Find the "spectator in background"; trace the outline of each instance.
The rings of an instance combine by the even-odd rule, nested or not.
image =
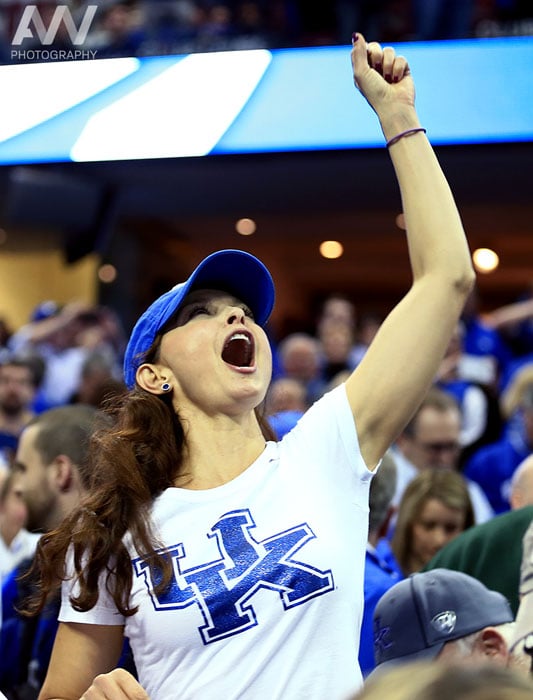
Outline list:
[[[463,350],[459,371],[461,377],[487,386],[497,391],[500,380],[506,371],[507,364],[512,360],[512,352],[496,329],[485,323],[479,309],[479,297],[477,288],[474,288],[464,307],[461,319],[464,327]]]
[[[384,14],[386,13],[388,2],[385,0],[335,0],[336,35],[337,41],[341,44],[347,43],[354,27],[360,28],[360,31],[367,36],[383,37]]]
[[[26,506],[28,515],[27,525],[30,530],[45,532],[54,529],[89,489],[91,476],[88,470],[87,456],[90,440],[98,414],[95,408],[82,405],[55,408],[38,415],[23,431],[17,452],[14,473]],[[32,558],[29,551],[28,556],[3,583],[2,594],[3,620],[0,641],[0,690],[7,694],[20,693],[14,697],[36,698],[46,672],[55,635],[60,601],[58,596],[51,599],[39,617],[33,620],[18,613],[14,608],[21,605],[31,589],[31,582],[21,576],[29,569]]]
[[[42,310],[44,305],[39,306],[31,321],[16,332],[10,341],[14,351],[22,354],[33,355],[37,354],[43,359],[45,366],[44,378],[39,391],[36,410],[41,411],[68,403],[72,395],[78,388],[83,365],[89,355],[96,350],[109,354],[110,361],[115,362],[115,370],[118,374],[122,348],[121,328],[115,316],[110,310],[81,302],[72,301],[61,308],[49,301],[50,311],[44,316]]]
[[[280,377],[272,382],[269,388],[266,399],[266,414],[270,415],[286,411],[297,411],[303,413],[309,406],[306,400],[306,392],[305,387],[302,382],[296,379],[285,377]]]
[[[516,358],[527,357],[533,355],[533,281],[517,301],[499,307],[483,314],[483,319],[486,324],[501,333]]]
[[[277,349],[280,376],[295,379],[303,383],[306,391],[306,401],[309,406],[324,393],[327,383],[323,380],[320,373],[321,367],[321,351],[320,342],[310,334],[298,332],[287,336],[279,342]]]
[[[372,312],[368,312],[360,316],[357,324],[356,333],[356,342],[353,349],[352,355],[352,359],[355,367],[359,364],[382,324],[383,319],[379,314]]]
[[[485,663],[471,666],[456,666],[451,669],[448,665],[422,661],[414,661],[389,669],[383,673],[376,674],[352,700],[437,700],[531,700],[533,689],[531,682],[507,668]]]
[[[385,538],[393,511],[391,503],[395,488],[396,474],[396,466],[393,457],[389,450],[384,456],[381,464],[371,483],[369,499],[369,530],[365,561],[364,590],[364,605],[359,654],[359,661],[363,677],[367,676],[375,667],[373,644],[373,617],[376,604],[383,594],[402,578],[397,569],[391,566],[388,560],[381,556],[377,548],[380,541]]]
[[[434,386],[429,390],[411,419],[396,441],[393,450],[398,469],[398,481],[393,504],[398,507],[406,487],[415,476],[427,469],[452,470],[458,472],[461,451],[460,438],[462,419],[459,405],[452,395]],[[492,517],[494,513],[486,495],[480,485],[467,478],[466,483],[474,511],[476,522],[484,522]]]
[[[345,296],[340,294],[332,294],[325,299],[321,306],[316,324],[317,334],[320,334],[322,324],[326,323],[340,324],[345,325],[355,332],[357,316],[356,308],[353,302]]]
[[[0,475],[0,584],[7,575],[24,559],[33,555],[40,535],[35,533],[30,533],[25,527],[28,515],[26,505],[23,498],[20,483],[20,474],[11,470]]]
[[[10,463],[16,451],[19,436],[22,430],[34,416],[34,402],[42,375],[40,369],[31,358],[18,358],[14,356],[7,356],[0,364],[0,459],[5,465]]]
[[[469,458],[464,467],[465,476],[478,484],[486,495],[495,513],[502,513],[510,509],[509,493],[511,480],[517,467],[533,450],[533,381],[522,384],[517,392],[513,383],[509,388],[509,395],[502,396],[502,405],[506,405],[510,415],[503,436],[496,442],[482,446]],[[512,401],[508,399],[511,394],[515,397]],[[516,381],[520,382],[520,377],[516,377]]]
[[[522,542],[522,558],[520,572],[519,592],[520,598],[519,608],[516,617],[516,622],[512,647],[513,650],[521,648],[530,658],[530,674],[533,679],[533,518],[525,533]]]
[[[4,353],[9,353],[8,344],[9,340],[12,334],[12,331],[6,320],[4,318],[0,318],[0,362],[6,354]]]
[[[286,377],[281,377],[272,381],[265,400],[266,417],[278,440],[280,440],[286,433],[290,431],[302,416],[309,406],[306,400],[306,390],[304,385],[298,380]]]
[[[234,20],[235,28],[235,34],[231,44],[233,50],[268,48],[272,46],[273,42],[267,27],[267,19],[265,15],[265,11],[262,3],[251,0],[244,0],[236,5]]]
[[[95,50],[98,58],[114,58],[140,55],[146,36],[141,20],[142,16],[136,7],[137,3],[126,0],[111,0],[111,2],[101,5],[95,16],[98,21],[95,30],[87,37],[87,43],[91,50]]]
[[[196,38],[196,50],[201,52],[222,51],[230,50],[235,36],[235,28],[233,21],[232,8],[226,3],[216,1],[205,5],[205,20],[199,25]]]
[[[116,368],[114,364],[106,353],[96,351],[88,355],[81,368],[80,381],[76,391],[70,399],[69,403],[80,403],[93,406],[100,408],[107,398],[113,397],[127,390],[122,380],[116,377]]]
[[[326,298],[322,305],[316,324],[316,336],[320,342],[321,354],[321,377],[326,387],[338,374],[352,371],[357,364],[355,353],[355,340],[357,317],[356,307],[351,300],[341,294],[333,294]]]
[[[498,398],[496,392],[481,384],[461,377],[459,368],[463,354],[463,341],[464,331],[463,324],[459,321],[437,373],[435,382],[436,386],[455,397],[460,407],[462,419],[460,436],[461,454],[462,461],[466,452],[470,453],[483,444],[496,440],[500,437],[503,426],[503,420],[500,413]]]
[[[481,663],[507,667],[523,677],[527,676],[529,669],[526,655],[522,652],[512,652],[511,647],[514,631],[514,616],[508,601],[501,593],[489,589],[477,579],[461,572],[439,568],[429,572],[418,573],[396,584],[383,595],[375,608],[375,633],[376,677],[395,666],[421,660],[434,661],[449,669],[450,664],[475,667]]]
[[[320,325],[320,331],[319,338],[321,349],[321,364],[320,375],[326,386],[340,373],[349,372],[354,369],[355,365],[353,360],[354,338],[353,332],[351,328],[345,324],[338,322],[325,322]]]
[[[508,599],[515,614],[518,608],[518,594],[520,571],[522,556],[522,538],[533,518],[533,505],[525,507],[499,515],[486,522],[470,528],[446,545],[427,565],[424,569],[446,568],[464,572],[478,579],[489,588],[500,592]]]
[[[462,475],[450,470],[426,469],[415,477],[406,488],[399,506],[397,518],[391,542],[391,548],[402,575],[407,576],[422,569],[435,555],[445,545],[474,524],[474,514],[467,487]]]
[[[510,488],[510,495],[509,497],[511,509],[515,510],[523,507],[527,505],[533,505],[533,454],[531,454],[523,460],[516,469],[511,479]]]
[[[437,40],[463,39],[471,36],[474,17],[474,11],[476,3],[472,0],[412,0],[412,11],[414,30],[414,40],[428,41]]]

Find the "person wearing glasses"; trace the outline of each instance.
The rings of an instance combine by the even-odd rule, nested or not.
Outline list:
[[[393,452],[397,467],[397,488],[392,503],[397,509],[404,492],[411,480],[426,469],[434,469],[459,471],[459,461],[461,453],[460,439],[462,416],[459,404],[452,395],[433,385],[424,397],[415,413],[394,443]],[[494,516],[494,512],[486,496],[480,486],[468,478],[466,482],[474,510],[476,524],[486,522]]]

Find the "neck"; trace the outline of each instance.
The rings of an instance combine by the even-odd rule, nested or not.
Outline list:
[[[7,547],[9,547],[20,530],[17,528],[15,529],[11,527],[6,527],[5,522],[0,525],[0,535]]]
[[[198,421],[189,423],[195,426],[187,432],[181,473],[175,483],[177,487],[197,490],[213,488],[229,482],[246,470],[261,454],[265,447],[265,441],[254,414],[252,419],[235,419],[226,417],[204,420],[198,426]]]

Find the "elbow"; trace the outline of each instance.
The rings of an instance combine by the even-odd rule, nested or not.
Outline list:
[[[473,266],[470,264],[456,276],[454,282],[454,287],[460,295],[466,299],[472,291],[475,285],[476,279],[476,275]]]

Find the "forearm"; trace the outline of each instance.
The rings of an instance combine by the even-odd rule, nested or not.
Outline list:
[[[461,220],[453,195],[433,149],[424,133],[419,132],[401,138],[388,149],[399,184],[406,227],[409,250],[414,279],[416,280],[429,273],[443,275],[453,283],[461,293],[468,291],[473,283],[474,275],[470,255]],[[381,116],[380,120],[385,138],[389,140],[397,134],[420,125],[418,117],[414,108],[406,107],[394,114]]]

